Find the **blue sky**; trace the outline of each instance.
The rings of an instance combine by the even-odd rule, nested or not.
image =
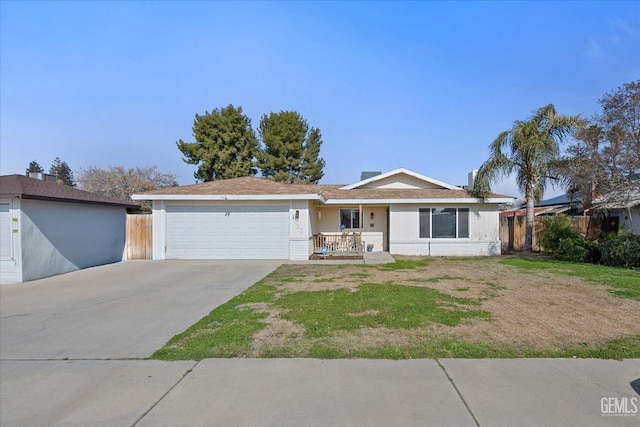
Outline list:
[[[323,133],[322,154],[326,162],[324,183],[349,183],[357,181],[362,170],[387,171],[401,166],[452,184],[466,184],[467,173],[487,159],[489,143],[516,120],[527,118],[533,110],[553,102],[560,113],[590,116],[598,111],[602,95],[640,77],[640,2],[183,2],[28,2],[0,1],[0,174],[22,173],[34,158],[47,170],[56,156],[67,162],[74,171],[91,166],[153,166],[177,174],[180,184],[194,183],[195,166],[184,163],[175,143],[179,138],[190,142],[194,116],[230,104],[241,106],[256,128],[263,113],[295,109]],[[515,186],[508,180],[494,186],[494,191],[519,196]]]

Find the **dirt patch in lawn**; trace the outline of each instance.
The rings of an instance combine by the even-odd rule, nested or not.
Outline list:
[[[432,258],[426,265],[404,269],[392,269],[381,266],[342,265],[334,266],[285,265],[279,270],[280,276],[289,278],[283,282],[273,281],[281,293],[346,289],[356,292],[361,283],[390,283],[406,286],[428,287],[453,296],[472,299],[478,302],[477,309],[491,313],[491,318],[468,320],[456,326],[432,325],[427,328],[397,331],[380,328],[361,329],[356,333],[337,334],[333,339],[344,348],[362,347],[367,348],[385,344],[404,345],[412,341],[432,337],[447,337],[487,343],[504,344],[522,349],[549,348],[565,348],[574,346],[599,344],[625,335],[640,335],[638,316],[640,312],[640,301],[618,298],[610,294],[605,286],[585,282],[578,278],[537,270],[526,271],[498,263],[500,258],[482,259],[446,259]],[[256,355],[265,343],[274,346],[289,340],[302,339],[303,331],[299,325],[280,319],[279,314],[272,306],[260,307],[270,315],[264,321],[269,325],[255,336]]]
[[[637,318],[640,311],[640,302],[632,300],[616,298],[608,292],[605,287],[585,283],[577,279],[567,278],[551,280],[543,277],[531,277],[527,276],[504,286],[505,288],[494,298],[487,299],[481,303],[481,309],[488,311],[492,314],[492,319],[487,321],[479,320],[451,328],[437,326],[436,330],[446,331],[450,335],[470,341],[487,341],[514,346],[521,349],[543,347],[560,349],[568,346],[602,344],[612,339],[625,335],[640,335],[640,323]]]
[[[261,321],[267,324],[268,326],[254,334],[254,339],[251,351],[248,357],[259,357],[262,351],[266,346],[279,347],[284,345],[288,339],[294,338],[300,336],[304,333],[304,328],[290,321],[280,318],[282,311],[275,308],[270,304],[264,303],[250,303],[243,306],[250,308],[259,313],[266,313],[269,315]]]

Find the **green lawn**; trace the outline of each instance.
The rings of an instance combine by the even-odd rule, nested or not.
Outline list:
[[[520,320],[510,318],[501,309],[519,304],[530,310],[531,305],[526,299],[539,292],[547,298],[539,308],[541,317],[546,315],[545,303],[551,307],[570,297],[574,302],[558,308],[562,314],[583,306],[580,299],[585,293],[585,304],[602,305],[593,298],[607,299],[607,291],[621,301],[627,301],[625,309],[640,312],[640,272],[591,265],[552,261],[538,258],[503,257],[499,258],[401,259],[394,263],[380,266],[352,265],[320,265],[306,266],[284,265],[241,294],[219,307],[184,332],[174,337],[150,358],[165,360],[195,360],[218,357],[386,358],[391,359],[460,357],[465,358],[508,357],[640,358],[640,334],[626,331],[607,331],[606,338],[585,334],[585,340],[558,344],[558,339],[545,342],[542,338],[526,345],[503,336],[498,341],[492,331],[506,322]],[[593,315],[619,317],[613,306],[604,313],[600,310]],[[569,276],[575,281],[570,288],[555,286]],[[477,325],[489,332],[474,332]],[[552,295],[556,287],[561,294],[556,298]],[[530,332],[512,328],[515,334]],[[599,323],[599,318],[585,320]],[[522,290],[528,291],[527,297],[522,296]],[[473,331],[465,336],[466,327]]]

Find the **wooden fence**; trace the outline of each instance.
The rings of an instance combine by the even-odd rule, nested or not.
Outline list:
[[[501,242],[501,248],[503,253],[523,250],[526,233],[526,216],[509,216],[507,217],[500,217],[499,230],[499,234]],[[584,236],[591,238],[595,230],[592,222],[594,217],[580,216],[571,217],[577,230]],[[541,249],[537,241],[536,233],[540,226],[540,217],[536,217],[534,225],[533,246],[533,251],[540,251]]]
[[[126,239],[127,243],[126,248],[127,260],[152,259],[152,215],[146,214],[128,214],[126,226]]]

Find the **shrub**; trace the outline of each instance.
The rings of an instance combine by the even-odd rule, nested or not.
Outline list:
[[[541,227],[537,233],[537,239],[541,247],[548,251],[555,253],[559,247],[561,239],[579,239],[580,235],[574,226],[571,218],[563,214],[557,214],[559,215],[549,216],[540,220]]]
[[[596,263],[599,261],[600,255],[599,250],[597,245],[582,238],[561,238],[557,250],[553,253],[554,258],[565,261],[580,262],[587,262]]]
[[[599,248],[601,256],[600,262],[605,265],[629,268],[640,268],[640,235],[626,234],[604,240],[600,243]]]

